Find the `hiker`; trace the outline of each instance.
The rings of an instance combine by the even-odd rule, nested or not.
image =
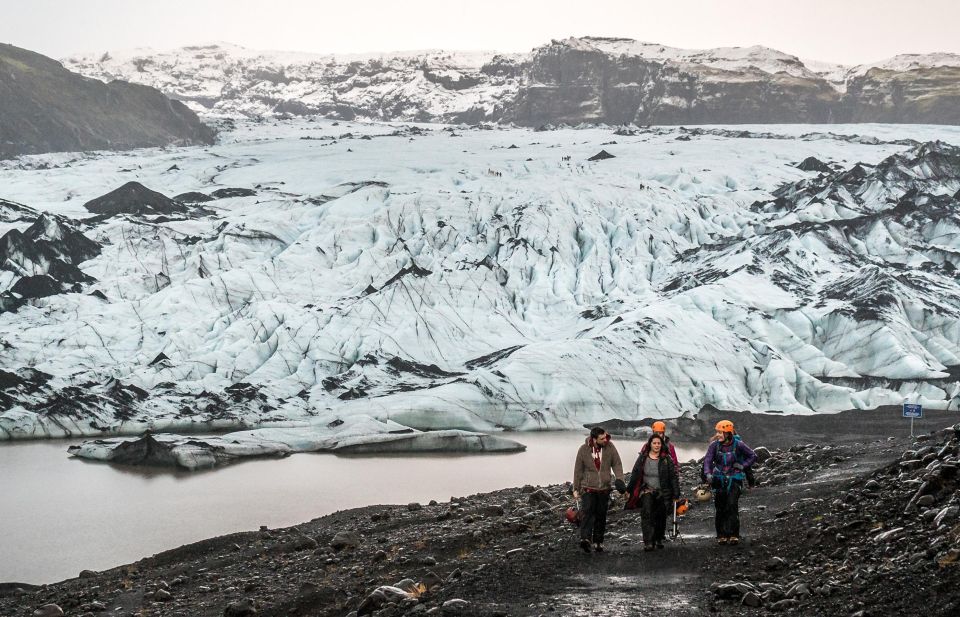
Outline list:
[[[574,500],[581,500],[580,513],[580,547],[589,554],[591,547],[597,552],[603,552],[603,545],[611,488],[611,471],[615,479],[614,487],[621,493],[625,491],[621,458],[615,446],[611,443],[610,436],[602,427],[593,427],[585,442],[578,450],[574,467],[573,494]]]
[[[740,540],[740,527],[738,503],[746,476],[745,470],[753,465],[757,456],[742,440],[736,433],[732,421],[722,420],[716,424],[717,435],[710,445],[703,462],[703,473],[712,485],[716,510],[715,523],[718,544],[738,544]]]
[[[628,499],[626,508],[631,509],[639,506],[641,513],[641,526],[645,552],[664,548],[663,543],[666,531],[667,511],[680,496],[679,479],[676,466],[664,446],[665,442],[663,437],[655,431],[643,447],[633,468],[627,490]]]
[[[666,425],[664,421],[657,421],[652,424],[652,433],[661,437],[665,451],[673,462],[678,478],[680,473],[680,464],[674,447],[670,439],[665,435]],[[644,453],[642,449],[640,453]]]

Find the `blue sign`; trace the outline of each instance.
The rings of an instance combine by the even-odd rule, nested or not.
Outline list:
[[[913,404],[903,403],[903,417],[908,418],[923,418],[922,407],[920,404]]]

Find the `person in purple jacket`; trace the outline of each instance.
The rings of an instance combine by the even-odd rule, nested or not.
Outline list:
[[[717,437],[709,446],[703,465],[703,472],[712,485],[716,510],[715,521],[718,544],[738,544],[740,540],[740,525],[738,504],[745,478],[745,469],[749,468],[756,460],[756,454],[740,438],[735,432],[733,423],[727,419],[716,423]]]

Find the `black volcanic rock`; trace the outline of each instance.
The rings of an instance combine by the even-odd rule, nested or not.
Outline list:
[[[37,218],[33,225],[23,232],[13,228],[0,238],[0,269],[12,272],[19,277],[10,288],[0,295],[0,312],[15,311],[30,299],[46,297],[68,291],[80,291],[80,284],[89,283],[95,280],[81,271],[76,265],[99,254],[100,246],[66,223],[50,215],[44,214]]]
[[[615,156],[609,153],[605,150],[601,150],[601,151],[587,159],[589,161],[597,161],[615,158]]]
[[[109,193],[85,203],[84,208],[93,213],[109,217],[121,214],[138,214],[142,215],[161,214],[181,214],[186,212],[187,208],[182,204],[146,187],[138,182],[131,181]]]
[[[107,84],[83,77],[66,69],[58,62],[36,53],[6,44],[0,44],[0,159],[34,153],[104,149],[118,150],[173,144],[183,145],[213,143],[214,131],[201,123],[198,117],[183,104],[169,99],[154,88],[117,81]]]
[[[76,265],[99,255],[101,251],[100,245],[57,217],[47,214],[41,214],[31,226],[23,232],[24,238],[38,244],[68,264]]]
[[[797,168],[804,171],[813,172],[831,173],[833,171],[827,164],[812,156],[809,156],[796,166]]]
[[[33,241],[18,230],[14,229],[9,231],[0,238],[0,268],[10,271],[22,276],[32,276],[42,274],[48,274],[61,281],[73,283],[78,282],[88,282],[94,280],[81,272],[76,266],[61,259],[60,252],[55,250],[47,243]]]
[[[191,191],[176,195],[172,198],[178,202],[191,204],[202,203],[213,201],[215,198],[198,191]]]
[[[36,219],[38,212],[33,209],[18,203],[0,199],[0,222],[8,222],[27,221]]]
[[[12,287],[10,291],[25,298],[41,298],[59,294],[63,291],[61,283],[49,275],[42,274],[40,275],[21,277]]]
[[[906,196],[915,193],[941,194],[944,188],[960,187],[960,148],[938,141],[924,143],[886,158],[874,167],[861,163],[856,164],[851,168],[784,185],[772,193],[777,199],[765,206],[769,211],[771,207],[776,209],[791,208],[802,200],[815,198],[819,195],[828,195],[841,190],[848,194],[853,202],[860,202],[872,182],[887,186],[895,186],[903,190]],[[777,203],[782,198],[788,202]]]
[[[225,188],[221,189],[217,189],[211,193],[211,197],[215,199],[233,198],[254,196],[258,193],[252,189],[240,188]]]
[[[80,291],[80,285],[95,281],[79,269],[77,265],[99,255],[101,251],[100,245],[82,234],[67,219],[44,213],[36,217],[32,225],[25,230],[11,229],[0,238],[0,270],[11,272],[17,277],[12,286],[0,296],[0,312],[15,311],[30,299],[46,297],[68,291]],[[25,207],[21,207],[24,213],[31,211]]]

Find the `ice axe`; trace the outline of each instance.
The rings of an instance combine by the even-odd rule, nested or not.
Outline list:
[[[688,508],[688,503],[686,499],[682,499],[673,502],[673,510],[672,527],[670,533],[670,538],[673,540],[678,540],[684,544],[684,540],[680,532],[680,524],[683,514],[685,514]]]

